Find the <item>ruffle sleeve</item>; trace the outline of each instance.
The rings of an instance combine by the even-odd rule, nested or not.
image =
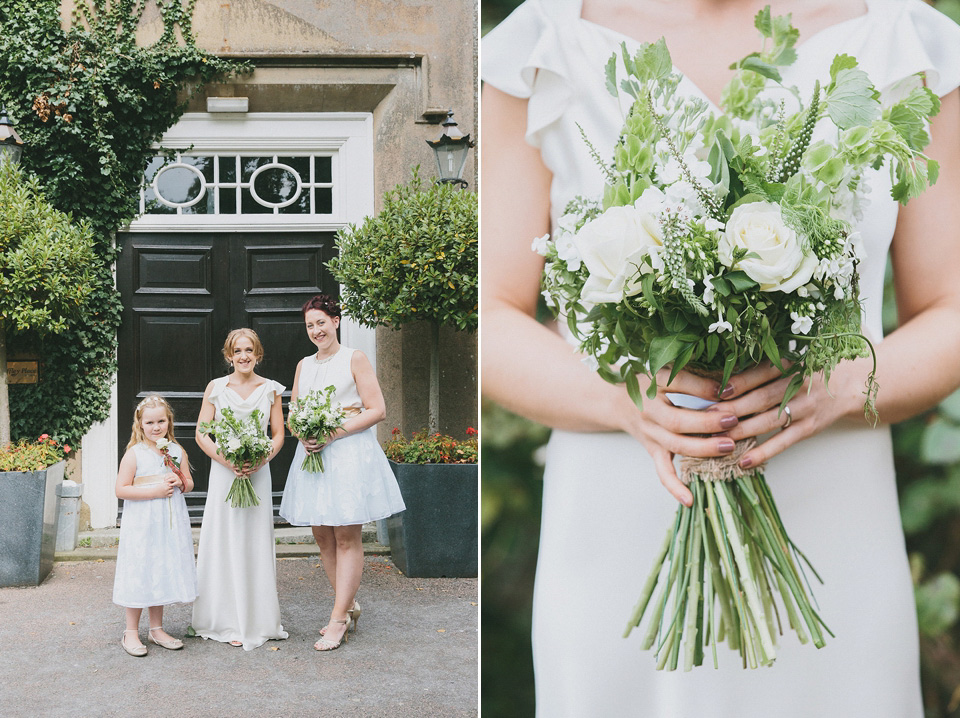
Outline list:
[[[285,386],[274,380],[267,380],[267,392],[269,396],[270,405],[272,406],[275,400],[282,395],[285,390]]]
[[[571,96],[570,81],[571,75],[564,50],[567,42],[576,41],[569,34],[579,19],[580,5],[579,0],[526,0],[507,18],[484,37],[481,43],[481,80],[514,97],[528,99],[526,141],[536,147],[540,146],[539,133],[563,115]]]
[[[229,379],[228,375],[213,380],[210,392],[208,398],[210,402],[217,406],[219,405],[217,401],[222,394],[226,387]]]
[[[960,86],[960,26],[941,12],[919,0],[873,0],[878,6],[875,10],[883,20],[870,36],[870,75],[880,92],[890,90],[911,76],[921,72],[925,74],[927,86],[939,96],[943,96]]]

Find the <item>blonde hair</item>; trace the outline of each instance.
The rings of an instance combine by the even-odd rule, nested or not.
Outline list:
[[[135,410],[134,415],[131,437],[125,449],[129,449],[137,444],[146,441],[141,422],[144,410],[148,408],[156,408],[160,407],[165,409],[168,422],[167,432],[165,438],[179,445],[174,436],[174,419],[173,410],[165,399],[161,396],[157,394],[150,394],[140,401]]]
[[[236,343],[240,338],[245,337],[252,341],[254,353],[257,363],[263,360],[264,353],[263,346],[257,334],[254,330],[247,328],[239,328],[232,330],[227,336],[223,348],[222,353],[227,363],[232,365],[232,358]]]

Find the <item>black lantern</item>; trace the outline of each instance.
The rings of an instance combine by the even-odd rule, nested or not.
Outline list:
[[[452,119],[454,112],[450,109],[447,113],[447,118],[442,124],[444,131],[439,138],[433,141],[425,141],[433,150],[436,156],[439,174],[438,183],[453,183],[465,188],[468,183],[462,179],[462,174],[470,148],[474,146],[469,134],[463,135],[459,130],[456,122]]]
[[[24,143],[15,130],[12,123],[8,117],[6,109],[2,108],[0,111],[0,163],[4,163],[9,162],[15,164],[19,163],[23,151]]]

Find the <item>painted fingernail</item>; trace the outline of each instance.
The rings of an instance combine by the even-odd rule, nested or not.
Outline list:
[[[718,443],[718,450],[724,453],[728,453],[733,451],[735,447],[735,442],[730,439],[721,439]]]
[[[731,384],[727,384],[720,393],[719,396],[722,398],[728,398],[733,395],[735,391],[735,387]]]
[[[741,468],[750,468],[753,464],[753,459],[748,456],[744,456],[739,462]]]
[[[729,429],[735,426],[739,423],[738,417],[734,415],[730,415],[722,418],[719,423],[721,427],[725,429]]]

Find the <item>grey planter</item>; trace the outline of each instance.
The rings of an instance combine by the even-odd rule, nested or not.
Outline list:
[[[406,506],[404,511],[387,519],[392,561],[406,575],[412,577],[476,577],[478,573],[478,470],[476,464],[400,464],[390,461]]]
[[[61,461],[45,470],[25,472],[0,472],[0,587],[40,585],[53,568],[57,530],[57,503],[56,488],[63,478],[65,462]]]

